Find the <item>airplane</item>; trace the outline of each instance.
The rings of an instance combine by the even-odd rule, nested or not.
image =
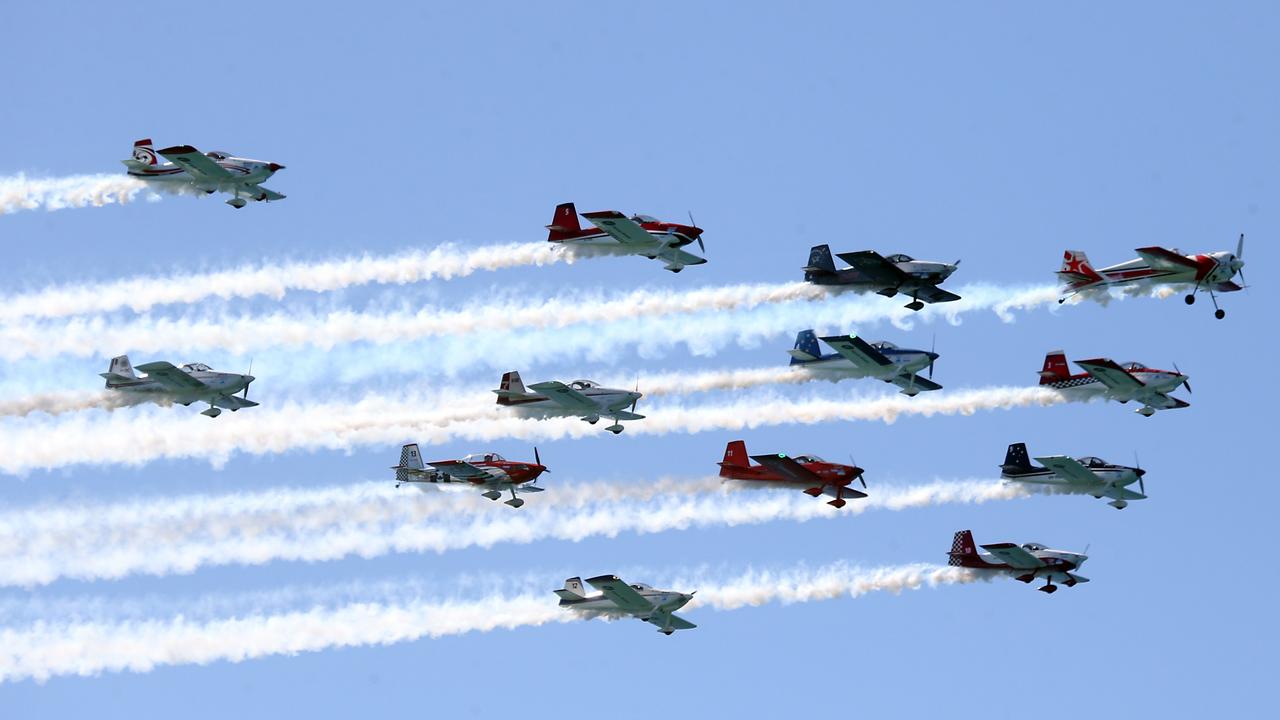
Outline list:
[[[952,548],[949,554],[949,565],[976,569],[1004,572],[1025,583],[1029,583],[1039,576],[1045,578],[1047,584],[1037,589],[1048,594],[1056,592],[1058,588],[1053,584],[1055,580],[1069,588],[1081,583],[1089,582],[1088,578],[1073,573],[1088,559],[1088,554],[1049,549],[1040,543],[1026,543],[1020,546],[1014,543],[997,543],[980,546],[990,554],[977,552],[971,531],[963,530],[955,533]]]
[[[1061,455],[1033,458],[1046,467],[1035,466],[1031,463],[1025,443],[1015,443],[1008,446],[1005,462],[1001,465],[1002,479],[1024,483],[1046,484],[1074,493],[1089,494],[1096,498],[1113,498],[1109,505],[1120,510],[1128,506],[1130,500],[1146,499],[1143,477],[1146,471],[1140,467],[1131,467],[1113,464],[1092,456],[1075,459]],[[1141,493],[1126,488],[1136,482],[1140,485]]]
[[[126,354],[112,359],[107,373],[100,374],[106,381],[106,389],[130,393],[159,395],[185,406],[195,402],[207,402],[211,406],[200,413],[211,418],[219,416],[223,407],[234,412],[242,408],[258,406],[258,403],[247,400],[248,386],[256,379],[250,374],[216,372],[203,363],[188,363],[179,368],[164,360],[138,365],[137,370],[147,373],[145,377],[137,376]],[[234,393],[243,391],[242,397],[236,397]]]
[[[1233,292],[1241,290],[1245,287],[1232,281],[1238,273],[1244,284],[1242,253],[1245,236],[1241,233],[1235,253],[1220,251],[1205,254],[1185,255],[1178,250],[1171,250],[1156,246],[1135,249],[1140,257],[1126,262],[1095,270],[1083,251],[1065,251],[1063,266],[1057,274],[1065,286],[1064,296],[1059,298],[1060,305],[1070,297],[1083,292],[1111,286],[1128,285],[1136,283],[1191,286],[1191,291],[1183,298],[1188,305],[1194,304],[1196,292],[1207,291],[1215,308],[1215,317],[1223,320],[1226,311],[1218,307],[1215,292]]]
[[[936,352],[901,348],[886,341],[869,343],[853,334],[819,338],[837,351],[833,354],[822,355],[814,330],[803,330],[797,336],[794,349],[790,351],[792,367],[833,380],[844,378],[876,378],[900,387],[902,393],[913,397],[922,391],[939,390],[943,388],[931,380],[934,362],[939,356]],[[915,374],[928,367],[930,380]]]
[[[492,391],[498,395],[497,404],[514,410],[523,415],[538,417],[579,417],[590,424],[596,424],[602,416],[613,418],[614,424],[605,428],[616,435],[624,430],[621,421],[641,420],[645,417],[634,413],[638,399],[643,396],[641,392],[601,387],[591,380],[574,380],[567,385],[558,381],[535,383],[526,389],[517,371],[504,373],[499,389]],[[630,404],[630,411],[624,410]]]
[[[887,297],[893,297],[899,293],[910,295],[913,301],[904,307],[914,311],[922,309],[925,303],[936,303],[956,301],[962,298],[937,286],[955,272],[960,261],[949,264],[940,262],[916,260],[904,254],[895,254],[885,257],[872,250],[844,253],[837,255],[851,267],[841,270],[836,269],[829,246],[824,244],[811,248],[808,264],[804,267],[806,281],[817,285],[849,287],[859,290],[870,290]]]
[[[1039,383],[1041,387],[1048,387],[1086,399],[1097,396],[1123,403],[1135,400],[1144,404],[1136,412],[1146,417],[1154,415],[1157,410],[1175,409],[1188,407],[1189,403],[1168,394],[1182,385],[1190,392],[1189,377],[1176,369],[1172,371],[1150,368],[1136,362],[1117,363],[1110,359],[1100,358],[1075,362],[1086,371],[1072,376],[1064,352],[1056,349],[1046,355]]]
[[[472,453],[459,460],[436,461],[427,463],[432,469],[426,471],[417,443],[403,445],[399,464],[391,468],[396,471],[396,488],[406,483],[467,483],[486,490],[481,495],[496,502],[506,490],[511,493],[511,498],[503,503],[517,509],[526,502],[515,494],[518,487],[522,492],[540,492],[545,489],[533,484],[542,473],[550,471],[541,463],[538,451],[535,446],[535,462],[509,461],[495,453]]]
[[[259,185],[285,167],[277,163],[232,156],[228,153],[219,151],[201,152],[188,144],[154,150],[151,139],[142,139],[134,143],[133,158],[121,161],[127,166],[129,175],[149,182],[181,183],[210,194],[218,191],[232,193],[233,198],[225,202],[238,210],[246,205],[246,198],[256,201],[282,201],[286,196]],[[159,163],[157,154],[171,162]]]
[[[635,215],[630,218],[614,210],[590,212],[582,214],[595,228],[583,230],[578,219],[578,214],[573,203],[563,203],[556,207],[552,224],[546,226],[549,231],[548,241],[575,245],[605,247],[624,250],[629,254],[642,255],[650,259],[662,259],[666,264],[663,268],[678,274],[685,266],[705,264],[707,260],[680,249],[684,246],[696,241],[704,253],[703,230],[694,225],[691,213],[689,225],[664,222],[647,215]]]
[[[567,578],[564,588],[553,591],[560,597],[559,606],[594,617],[602,616],[614,618],[634,617],[657,626],[659,632],[669,636],[676,630],[694,629],[696,625],[673,614],[692,599],[694,592],[684,593],[668,590],[658,590],[644,584],[627,584],[615,575],[603,575],[585,580],[588,584],[600,590],[600,594],[584,595],[581,577]]]
[[[804,492],[813,497],[824,495],[835,498],[827,503],[839,509],[846,505],[846,498],[866,498],[867,494],[848,487],[854,481],[860,481],[865,490],[866,486],[863,469],[855,465],[846,465],[831,463],[812,455],[801,455],[793,458],[783,454],[756,455],[748,457],[744,440],[735,440],[727,444],[723,461],[719,462],[721,478],[737,480],[805,486]],[[753,467],[749,460],[754,460],[761,464]]]

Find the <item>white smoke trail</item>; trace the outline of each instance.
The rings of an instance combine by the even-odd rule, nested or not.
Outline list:
[[[317,262],[270,263],[207,273],[178,273],[161,277],[137,277],[100,283],[57,286],[34,292],[0,297],[0,321],[11,322],[25,317],[54,318],[109,312],[123,308],[140,313],[160,305],[198,302],[212,298],[233,299],[263,296],[279,300],[292,291],[326,292],[368,284],[405,284],[429,280],[464,277],[482,270],[496,270],[520,266],[572,262],[578,256],[546,242],[493,245],[468,250],[448,244],[426,251],[416,250],[392,255],[355,257]]]
[[[162,404],[166,404],[161,398],[132,396],[123,393],[100,391],[74,391],[43,393],[7,399],[0,399],[0,416],[22,417],[35,413],[43,413],[49,415],[57,415],[94,409],[110,411],[125,407],[158,401]]]
[[[349,450],[361,446],[398,444],[412,439],[425,444],[440,444],[457,440],[488,441],[499,439],[550,440],[602,433],[600,429],[573,418],[534,420],[499,415],[496,405],[461,406],[447,410],[421,410],[413,399],[370,396],[350,404],[287,404],[277,409],[257,408],[213,421],[198,415],[179,417],[155,410],[128,414],[116,413],[105,419],[85,414],[47,420],[31,418],[0,433],[0,472],[16,474],[84,463],[138,465],[161,459],[205,459],[219,465],[235,454],[263,455],[296,450]],[[755,428],[780,424],[812,424],[831,421],[873,420],[891,423],[901,416],[970,415],[980,411],[1061,404],[1071,399],[1058,392],[1038,387],[991,387],[908,398],[904,396],[870,397],[854,394],[836,399],[743,398],[729,404],[671,405],[651,409],[646,420],[628,423],[627,435],[655,435]],[[121,442],[119,438],[147,438],[145,443]]]
[[[163,666],[233,662],[336,648],[381,645],[469,633],[573,621],[580,617],[558,607],[551,593],[496,596],[475,600],[432,601],[424,599],[385,601],[378,598],[331,607],[195,621],[179,615],[149,620],[76,622],[54,621],[38,622],[26,627],[0,629],[0,682],[30,679],[40,682],[61,675],[93,676],[106,672],[147,672]],[[728,610],[774,602],[790,604],[859,596],[878,591],[892,592],[975,582],[989,577],[967,569],[920,564],[865,570],[839,563],[817,568],[753,573],[698,584],[698,594],[685,611],[701,608]]]
[[[471,490],[463,493],[394,493],[389,482],[312,490],[284,490],[217,496],[201,496],[79,507],[50,507],[0,514],[0,584],[31,586],[68,578],[84,580],[116,579],[133,574],[165,575],[191,572],[208,565],[254,565],[277,561],[328,561],[350,556],[372,558],[395,552],[441,552],[506,543],[527,543],[551,539],[577,542],[592,537],[613,537],[629,532],[652,534],[675,529],[840,517],[878,509],[901,510],[955,503],[978,503],[1027,497],[1032,494],[1020,487],[993,481],[949,481],[902,487],[873,487],[868,498],[852,501],[841,511],[793,489],[750,492],[755,484],[708,478],[687,481],[663,480],[653,483],[554,485],[519,511],[492,507]]]
[[[21,175],[0,178],[0,215],[17,211],[39,209],[54,210],[130,202],[140,192],[149,191],[149,199],[158,199],[153,187],[142,181],[123,174],[80,175],[57,178],[31,178]]]

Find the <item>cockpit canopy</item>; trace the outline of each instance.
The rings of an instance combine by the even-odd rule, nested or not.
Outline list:
[[[186,372],[190,373],[195,372],[209,372],[213,370],[208,365],[201,363],[189,363],[184,365],[180,368]]]
[[[569,383],[569,388],[576,390],[582,390],[599,387],[598,383],[590,380],[578,379]]]
[[[1044,545],[1039,543],[1030,542],[1022,545],[1022,549],[1023,549],[1029,552],[1042,551],[1048,548]]]
[[[914,258],[905,254],[898,253],[888,256],[885,258],[888,262],[896,264],[910,262],[914,261]]]
[[[1089,468],[1103,468],[1108,466],[1108,463],[1098,457],[1088,456],[1079,459],[1079,462]]]
[[[793,458],[793,459],[802,464],[809,463],[818,463],[825,462],[823,459],[815,455],[800,455]]]
[[[1139,362],[1129,361],[1130,362],[1121,363],[1121,367],[1127,371],[1131,372],[1142,371],[1147,369],[1145,365]]]
[[[462,458],[462,462],[473,463],[487,462],[504,461],[504,457],[496,453],[488,452],[483,453],[472,453],[467,455]]]
[[[229,153],[221,151],[210,151],[205,153],[207,157],[217,160],[226,160],[232,156]]]
[[[657,223],[662,222],[658,220],[658,219],[648,215],[640,214],[635,214],[632,219],[638,223]]]
[[[638,591],[652,591],[652,587],[645,584],[639,583],[637,584],[632,584],[631,588]]]
[[[877,342],[871,343],[871,346],[879,350],[890,350],[897,349],[898,346],[890,342],[886,341],[879,341]]]

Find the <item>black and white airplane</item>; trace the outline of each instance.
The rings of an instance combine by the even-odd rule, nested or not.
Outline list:
[[[914,311],[922,309],[925,303],[936,303],[956,301],[962,297],[937,287],[956,270],[960,261],[953,263],[917,260],[904,254],[894,254],[886,257],[870,250],[837,254],[850,268],[836,270],[829,246],[824,244],[811,248],[808,264],[804,268],[806,281],[817,285],[846,287],[857,290],[872,291],[887,297],[893,297],[900,293],[911,296],[912,302],[904,306]]]
[[[1143,477],[1146,472],[1143,468],[1111,464],[1097,457],[1083,457],[1076,459],[1062,455],[1035,457],[1035,461],[1045,465],[1041,467],[1031,464],[1025,443],[1015,443],[1009,445],[1004,463],[1000,466],[1002,471],[1001,477],[1009,481],[1049,485],[1066,492],[1091,495],[1096,498],[1108,497],[1113,499],[1109,504],[1117,509],[1124,509],[1131,500],[1146,499]],[[1136,492],[1126,488],[1136,482],[1143,492]]]
[[[1073,573],[1088,559],[1088,554],[1051,549],[1040,543],[1026,543],[1019,545],[1009,542],[989,544],[981,546],[987,553],[978,553],[971,531],[963,530],[955,533],[949,557],[949,565],[981,570],[1005,573],[1024,583],[1029,583],[1038,578],[1045,578],[1046,584],[1038,589],[1048,594],[1056,592],[1055,580],[1070,588],[1089,579]]]
[[[822,354],[817,337],[812,330],[804,330],[798,334],[794,348],[789,352],[792,357],[790,366],[823,379],[838,380],[844,378],[876,378],[900,387],[902,393],[913,397],[922,391],[941,390],[942,386],[932,381],[933,364],[939,356],[936,352],[899,347],[886,341],[869,342],[852,334],[819,338],[838,352],[831,354]],[[916,374],[927,369],[929,379]]]

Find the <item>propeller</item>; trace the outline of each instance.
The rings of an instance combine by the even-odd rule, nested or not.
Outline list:
[[[705,246],[700,233],[696,239],[699,245],[700,249],[705,256]],[[690,221],[691,226],[696,228],[697,225],[692,214],[691,209],[688,213]]]
[[[936,355],[935,351],[936,347],[936,331],[933,335],[931,342],[930,361],[928,368],[928,376],[930,380],[932,380]]]
[[[244,386],[242,395],[243,399],[248,400],[248,390],[252,380],[249,380]],[[248,371],[246,372],[246,376],[252,376],[253,359],[251,358]]]
[[[864,473],[860,473],[857,477],[865,490],[867,488],[867,484],[865,480]],[[849,458],[852,466],[858,467],[856,461],[850,452]]]
[[[551,471],[543,465],[540,459],[538,448],[535,445],[534,449],[535,453],[535,463],[539,466],[543,467],[543,472],[549,473]]]
[[[1145,496],[1145,488],[1143,478],[1143,474],[1137,451],[1135,449],[1134,453],[1135,461],[1135,465],[1138,472],[1136,473],[1141,493]]]
[[[635,388],[635,392],[638,396],[633,399],[633,402],[631,407],[631,411],[634,415],[639,397],[639,377],[637,377]]]
[[[1187,388],[1188,393],[1192,393],[1191,385],[1190,387],[1189,383],[1189,379],[1182,373],[1178,367],[1175,362],[1173,365],[1176,372],[1180,375],[1184,377],[1183,384]]]

